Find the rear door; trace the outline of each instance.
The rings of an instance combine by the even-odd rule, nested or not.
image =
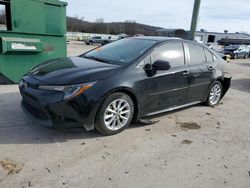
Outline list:
[[[204,47],[203,46],[196,43],[187,43],[187,45],[189,53],[190,59],[189,57],[190,65],[189,86],[188,95],[187,99],[188,103],[199,101],[203,101],[207,95],[210,86],[212,81],[213,81],[213,75],[215,68],[214,57],[212,53]]]
[[[146,101],[145,101],[147,112],[148,114],[160,111],[168,108],[177,106],[185,104],[187,95],[188,87],[188,81],[187,76],[189,73],[189,66],[185,62],[185,55],[183,45],[183,43],[179,41],[173,41],[163,45],[158,48],[152,53],[151,58],[151,64],[158,60],[165,61],[169,62],[171,67],[169,70],[157,71],[155,75],[146,79]]]

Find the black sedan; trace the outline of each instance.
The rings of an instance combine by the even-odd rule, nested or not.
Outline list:
[[[190,41],[175,38],[153,37],[139,37],[125,39],[97,48],[78,57],[72,57],[52,60],[36,67],[23,77],[19,84],[20,91],[23,99],[22,106],[25,112],[42,124],[49,127],[65,124],[72,126],[84,127],[87,131],[95,129],[106,135],[112,135],[120,132],[130,125],[131,121],[137,121],[148,116],[200,103],[205,103],[210,106],[215,106],[222,98],[228,90],[230,86],[231,78],[225,71],[226,62],[215,53],[203,45]]]

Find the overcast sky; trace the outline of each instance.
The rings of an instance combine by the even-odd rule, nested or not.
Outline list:
[[[68,2],[67,15],[72,16],[78,15],[88,21],[94,21],[98,18],[104,18],[105,22],[110,22],[130,20],[134,20],[137,22],[165,28],[180,28],[189,29],[191,21],[193,4],[195,0],[114,0],[110,1],[106,0],[64,0]],[[214,31],[223,32],[225,29],[231,32],[242,31],[250,32],[250,0],[202,0],[199,19],[198,29],[205,29],[209,31]]]

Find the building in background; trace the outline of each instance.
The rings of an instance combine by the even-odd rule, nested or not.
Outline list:
[[[218,43],[223,45],[236,44],[246,44],[250,45],[250,34],[246,33],[238,33],[240,32],[233,33],[229,33],[226,29],[224,33],[214,32],[209,32],[205,30],[202,29],[201,31],[197,31],[196,34],[195,39],[197,42],[204,43]]]
[[[88,38],[95,37],[104,37],[109,38],[113,40],[118,40],[120,35],[121,37],[122,35],[123,34],[118,35],[114,35],[102,34],[90,33],[74,32],[67,32],[66,36],[68,41],[83,41]]]

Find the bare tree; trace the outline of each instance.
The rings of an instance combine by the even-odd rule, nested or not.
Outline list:
[[[157,35],[157,34],[156,30],[161,28],[146,25],[137,23],[133,20],[127,20],[124,22],[118,22],[104,23],[104,19],[103,18],[99,18],[94,22],[90,22],[74,17],[67,17],[67,30],[69,31],[77,32],[97,33],[104,34],[116,34],[125,33],[129,35],[139,34],[152,35]]]

